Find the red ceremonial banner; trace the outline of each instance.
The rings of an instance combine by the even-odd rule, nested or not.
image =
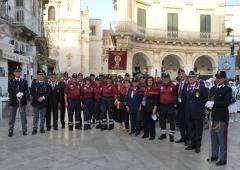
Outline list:
[[[127,62],[127,51],[116,51],[111,50],[109,51],[108,64],[108,69],[111,70],[126,70]]]

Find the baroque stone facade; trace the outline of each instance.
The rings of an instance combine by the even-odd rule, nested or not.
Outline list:
[[[176,77],[176,72],[180,67],[186,70],[187,72],[194,69],[202,76],[212,76],[217,71],[218,65],[218,56],[229,54],[230,52],[229,44],[225,44],[224,11],[224,1],[213,1],[205,0],[201,1],[187,0],[179,0],[178,2],[169,0],[154,1],[144,0],[113,0],[117,16],[117,21],[112,23],[112,36],[114,40],[116,48],[121,49],[119,48],[127,49],[128,53],[127,64],[127,70],[121,73],[128,72],[133,73],[139,68],[142,72],[146,72],[153,76],[159,76],[164,71],[170,72],[172,78]]]

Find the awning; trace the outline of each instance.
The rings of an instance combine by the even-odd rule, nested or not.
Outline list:
[[[5,52],[7,51],[0,50],[0,58],[1,58],[17,62],[26,64],[30,64],[30,58],[29,56],[25,56],[10,52]]]

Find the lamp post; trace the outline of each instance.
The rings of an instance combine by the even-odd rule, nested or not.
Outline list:
[[[231,43],[230,44],[231,53],[229,54],[232,56],[234,56],[234,47],[235,49],[234,42],[234,38],[233,38]]]

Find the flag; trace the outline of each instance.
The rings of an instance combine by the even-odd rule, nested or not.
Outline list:
[[[233,55],[229,55],[231,56],[220,56],[218,59],[218,70],[223,71],[225,71],[227,75],[227,78],[235,78],[235,73],[236,69],[235,64],[235,56]]]
[[[126,70],[127,64],[127,51],[122,51],[110,50],[109,52],[108,65],[108,69],[111,70]]]

